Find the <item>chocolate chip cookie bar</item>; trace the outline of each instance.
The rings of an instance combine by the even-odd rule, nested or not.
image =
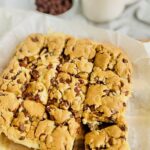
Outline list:
[[[113,150],[129,150],[129,146],[126,140],[127,133],[126,132],[127,128],[125,124],[123,122],[123,124],[119,122],[118,123],[110,126],[107,126],[107,124],[103,125],[101,125],[101,129],[97,130],[94,130],[86,134],[85,139],[85,150],[95,150],[99,149]]]
[[[131,75],[131,65],[127,58],[121,51],[122,50],[112,47],[108,47],[106,44],[104,48],[104,46],[98,46],[97,48],[97,52],[94,61],[93,69],[91,74],[90,75],[89,84],[86,96],[84,103],[83,119],[83,123],[88,124],[91,129],[95,129],[98,125],[104,122],[105,123],[113,122],[114,123],[116,122],[118,118],[124,114],[126,106],[126,101],[129,97],[131,94],[131,85],[130,81]]]
[[[131,94],[131,79],[132,69],[130,61],[124,53],[119,49],[110,45],[102,44],[86,39],[78,39],[69,35],[54,33],[49,35],[37,34],[33,34],[28,37],[16,47],[16,53],[5,70],[4,70],[0,76],[0,131],[6,135],[11,140],[15,142],[35,149],[48,150],[78,150],[89,149],[93,150],[100,149],[111,149],[120,150],[127,145],[127,128],[124,122],[124,114],[126,107],[126,102]]]

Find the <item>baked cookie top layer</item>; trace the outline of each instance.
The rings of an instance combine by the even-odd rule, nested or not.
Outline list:
[[[62,34],[54,33],[49,35],[33,34],[29,36],[17,46],[15,54],[7,67],[2,73],[0,77],[0,131],[6,135],[11,140],[15,142],[32,148],[46,150],[55,150],[90,149],[94,150],[99,149],[111,149],[120,150],[125,145],[126,147],[126,130],[121,130],[122,126],[126,127],[125,121],[120,121],[124,114],[126,106],[126,101],[129,97],[131,93],[131,79],[132,69],[130,61],[127,57],[119,48],[106,44],[102,44],[86,39],[78,39],[68,35]],[[96,140],[100,137],[99,141]]]

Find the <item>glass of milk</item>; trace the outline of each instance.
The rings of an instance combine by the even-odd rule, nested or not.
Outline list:
[[[127,5],[137,0],[82,0],[81,3],[82,1],[82,6],[83,14],[90,20],[96,22],[104,22],[112,20],[120,16],[122,13],[126,5]]]

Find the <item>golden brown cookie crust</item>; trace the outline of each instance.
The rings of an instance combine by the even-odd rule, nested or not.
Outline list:
[[[33,148],[45,150],[62,150],[83,149],[85,144],[85,149],[89,149],[94,150],[103,148],[104,149],[112,149],[119,150],[126,146],[126,124],[119,119],[123,117],[126,106],[126,101],[129,97],[131,93],[131,79],[132,69],[130,61],[124,53],[118,48],[108,45],[102,44],[86,39],[78,39],[68,35],[62,34],[54,33],[50,35],[33,34],[29,36],[17,46],[15,55],[7,67],[3,72],[0,77],[0,131],[4,133],[7,137],[13,141]],[[77,145],[80,145],[77,149]]]

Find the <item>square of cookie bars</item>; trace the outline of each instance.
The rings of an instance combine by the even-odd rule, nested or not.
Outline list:
[[[69,35],[54,33],[49,35],[37,34],[30,35],[16,47],[16,52],[12,59],[4,71],[0,74],[0,131],[6,135],[12,141],[35,149],[48,150],[116,150],[129,149],[127,142],[127,126],[124,120],[124,115],[126,108],[126,102],[131,93],[131,81],[132,67],[130,62],[126,55],[118,48],[111,45],[98,43],[87,39],[78,39]]]

